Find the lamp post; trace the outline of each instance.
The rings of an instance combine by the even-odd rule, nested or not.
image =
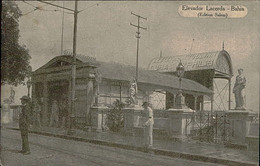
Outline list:
[[[28,97],[30,97],[30,90],[32,83],[31,79],[29,78],[27,82],[26,83],[28,90]]]
[[[177,67],[176,68],[177,75],[179,78],[179,91],[176,97],[176,108],[179,109],[183,109],[187,108],[187,107],[185,103],[185,99],[183,95],[182,94],[182,83],[181,85],[182,78],[184,74],[185,70],[185,68],[182,63],[181,60],[180,61]]]

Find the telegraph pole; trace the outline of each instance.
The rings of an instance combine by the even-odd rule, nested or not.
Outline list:
[[[74,10],[69,8],[67,8],[63,6],[56,5],[45,1],[39,0],[37,0],[37,1],[53,6],[64,9],[71,11],[74,13],[74,23],[73,40],[73,54],[72,71],[71,89],[71,102],[69,122],[69,129],[67,134],[70,135],[74,134],[75,132],[74,128],[75,112],[75,92],[76,74],[76,49],[77,31],[77,26],[78,12],[79,14],[78,7],[78,0],[75,0],[75,8]]]
[[[75,112],[75,93],[76,75],[76,50],[77,34],[77,30],[78,8],[78,0],[75,0],[74,20],[74,24],[73,39],[73,57],[72,72],[72,76],[71,93],[71,106],[70,117],[70,121],[68,133],[70,135],[74,134],[75,132],[73,128],[74,128]]]
[[[147,30],[147,28],[141,27],[140,24],[140,18],[146,20],[148,19],[146,18],[145,18],[132,12],[130,13],[138,18],[138,23],[139,24],[135,25],[131,23],[130,24],[130,25],[136,27],[137,29],[137,33],[136,31],[137,35],[136,34],[137,42],[137,51],[136,66],[136,84],[138,80],[138,67],[139,51],[139,39],[141,38],[140,33],[140,28],[144,30]]]
[[[62,17],[62,27],[61,40],[61,51],[60,55],[63,55],[63,40],[64,36],[63,38],[64,34],[64,8],[63,8]],[[64,0],[63,2],[63,7],[64,7]]]

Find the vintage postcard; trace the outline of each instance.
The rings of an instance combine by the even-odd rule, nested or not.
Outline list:
[[[260,1],[95,1],[73,0],[68,1],[22,0],[13,1],[2,0],[1,23],[1,151],[0,164],[4,166],[50,166],[139,165],[199,165],[259,165],[259,116],[260,22]]]

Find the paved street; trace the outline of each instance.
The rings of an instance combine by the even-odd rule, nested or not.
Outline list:
[[[21,149],[21,144],[20,133],[17,131],[3,129],[2,132],[2,163],[6,166],[65,166],[70,166],[75,165],[79,166],[84,165],[92,166],[98,165],[102,166],[117,165],[138,165],[142,166],[147,165],[174,165],[178,166],[182,165],[203,166],[213,166],[218,164],[206,163],[186,160],[175,158],[168,157],[149,154],[135,151],[127,150],[116,148],[97,145],[86,143],[67,140],[51,137],[38,135],[34,134],[30,134],[29,141],[30,141],[31,155],[23,155],[17,152]]]

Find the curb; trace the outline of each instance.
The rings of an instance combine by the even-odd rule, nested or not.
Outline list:
[[[162,155],[176,158],[180,158],[190,160],[206,162],[225,165],[234,166],[255,166],[259,165],[257,163],[249,162],[242,162],[217,158],[204,156],[194,154],[182,153],[184,152],[169,151],[161,149],[153,149],[147,150],[146,148],[123,144],[120,144],[112,142],[100,140],[84,138],[80,137],[75,137],[66,135],[49,133],[49,132],[29,131],[29,133],[37,134],[46,136],[50,136],[64,139],[77,141],[90,143],[107,146],[111,147],[115,147],[123,149],[138,151],[148,153],[152,153],[158,155]],[[7,129],[19,131],[19,129],[15,128],[7,128]]]

